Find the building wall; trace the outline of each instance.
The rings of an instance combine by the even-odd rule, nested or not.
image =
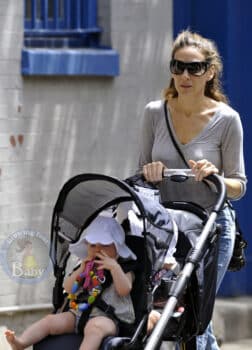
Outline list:
[[[252,199],[252,193],[250,185],[250,181],[252,172],[252,162],[250,161],[252,124],[250,114],[251,107],[250,106],[252,95],[250,86],[250,82],[252,77],[252,72],[248,67],[251,61],[252,55],[250,28],[252,5],[251,1],[245,0],[241,2],[225,0],[221,1],[215,0],[211,1],[211,9],[209,9],[208,2],[199,0],[182,0],[174,2],[173,11],[174,11],[173,28],[174,36],[184,28],[189,28],[215,41],[220,52],[223,62],[223,75],[222,79],[224,90],[228,97],[231,106],[239,112],[243,126],[244,132],[244,146],[245,168],[248,181],[246,194],[241,200],[233,202],[243,234],[248,243],[248,247],[245,251],[246,255],[246,267],[237,273],[228,272],[225,276],[218,294],[222,296],[229,296],[252,295],[252,281],[250,276],[250,272],[252,267],[252,241],[250,233],[252,230],[252,222],[248,214]],[[244,51],[244,47],[246,51],[245,55],[239,53]]]
[[[152,99],[159,98],[162,90],[168,80],[168,56],[172,38],[172,1],[164,0],[116,0],[106,1],[111,17],[110,32],[105,34],[103,40],[111,42],[114,49],[118,50],[120,55],[121,75],[115,78],[79,77],[21,77],[20,72],[20,57],[23,35],[23,0],[0,0],[0,155],[1,180],[0,185],[0,245],[13,232],[26,229],[35,230],[48,237],[53,206],[61,187],[70,177],[83,172],[96,172],[123,178],[134,173],[137,161],[138,133],[139,123],[145,104]],[[1,284],[5,287],[0,289],[0,307],[7,306],[51,302],[52,274],[42,282],[31,285],[16,283],[8,277],[0,265],[0,274]]]

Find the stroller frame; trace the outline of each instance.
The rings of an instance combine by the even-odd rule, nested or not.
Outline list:
[[[145,350],[154,350],[159,347],[160,339],[174,311],[182,291],[184,291],[188,283],[189,278],[200,260],[204,251],[204,248],[217,216],[219,212],[222,208],[226,199],[226,188],[224,182],[220,176],[216,175],[211,175],[206,178],[215,185],[219,195],[215,205],[207,221],[195,246],[192,250],[183,269],[182,269],[176,282],[170,291],[168,300],[164,308],[161,316],[149,338]],[[170,178],[178,182],[186,181],[191,174],[191,171],[187,169],[182,171],[174,169],[175,170],[164,170],[164,177]]]
[[[77,175],[66,182],[59,194],[53,213],[51,228],[51,237],[50,256],[54,266],[54,274],[56,278],[55,285],[53,291],[53,304],[56,312],[62,305],[64,298],[62,286],[65,273],[66,266],[70,253],[65,251],[62,257],[57,256],[61,244],[64,240],[73,243],[77,242],[82,232],[101,211],[111,206],[122,202],[133,201],[136,205],[140,212],[143,220],[143,237],[146,233],[146,226],[147,222],[150,218],[143,204],[132,187],[127,183],[105,175],[88,173]],[[157,350],[161,344],[163,335],[168,323],[171,318],[181,295],[186,288],[191,275],[201,258],[210,233],[213,228],[218,213],[222,208],[226,198],[226,191],[224,183],[220,176],[216,175],[209,175],[206,180],[214,185],[218,193],[218,197],[216,203],[205,224],[202,232],[195,246],[190,252],[188,256],[185,264],[176,281],[169,292],[168,300],[164,308],[160,319],[149,337],[145,337],[146,345],[142,344],[142,349],[151,350]],[[78,234],[73,240],[64,233],[60,232],[60,218],[59,213],[64,213],[65,200],[68,194],[72,189],[83,181],[91,181],[95,180],[109,182],[118,187],[118,193],[114,199],[113,194],[110,200],[103,203],[93,212],[84,219],[82,224],[78,229]],[[132,338],[124,337],[114,337],[114,339],[106,339],[102,347],[103,350],[116,349],[139,349],[139,337],[143,333],[147,323],[148,313],[151,308],[151,294],[146,298],[146,313],[140,321]],[[166,171],[163,176],[173,181],[180,182],[186,181],[188,177],[193,176],[188,170],[179,169]],[[110,198],[111,188],[108,187],[107,192]],[[75,217],[72,211],[73,216],[70,220],[74,224]],[[40,350],[39,346],[35,345],[33,350]]]

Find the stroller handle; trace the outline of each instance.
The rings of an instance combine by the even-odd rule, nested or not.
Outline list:
[[[183,182],[187,180],[191,177],[191,178],[195,177],[195,176],[191,169],[164,169],[163,172],[163,178],[170,178],[171,181],[178,182]]]
[[[207,183],[209,182],[213,184],[214,185],[218,195],[213,211],[218,212],[221,210],[225,202],[226,198],[226,187],[223,179],[224,178],[219,175],[215,174],[212,174],[206,177],[205,177],[203,181]],[[190,178],[194,178],[195,176],[192,171],[191,169],[164,169],[163,174],[163,178],[167,178],[175,182],[181,182],[179,183],[186,181]],[[211,188],[213,192],[214,191],[214,187],[213,189]]]

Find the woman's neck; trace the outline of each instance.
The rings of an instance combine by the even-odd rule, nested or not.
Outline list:
[[[187,117],[189,117],[193,115],[203,114],[206,112],[216,108],[217,107],[219,103],[216,101],[209,98],[205,96],[203,98],[192,100],[192,98],[188,96],[183,97],[177,96],[179,97],[173,98],[170,102],[169,100],[171,108]]]

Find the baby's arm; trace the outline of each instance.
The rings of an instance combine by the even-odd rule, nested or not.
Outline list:
[[[77,278],[84,270],[86,262],[86,258],[85,260],[83,260],[79,268],[75,270],[70,274],[70,275],[66,277],[64,282],[63,285],[64,288],[67,293],[70,294],[72,291],[72,287]]]
[[[99,260],[95,260],[95,262],[99,265],[99,269],[104,269],[109,270],[112,276],[114,285],[117,292],[120,296],[125,296],[129,294],[132,288],[132,287],[134,276],[133,272],[129,272],[125,273],[122,269],[121,267],[118,263],[116,259],[110,257],[106,254],[103,252],[97,254],[97,256]]]
[[[119,264],[116,265],[118,266],[116,266],[110,271],[112,276],[115,288],[117,292],[120,296],[127,296],[131,291],[134,278],[134,273],[132,272],[128,272],[126,273],[124,272]]]

